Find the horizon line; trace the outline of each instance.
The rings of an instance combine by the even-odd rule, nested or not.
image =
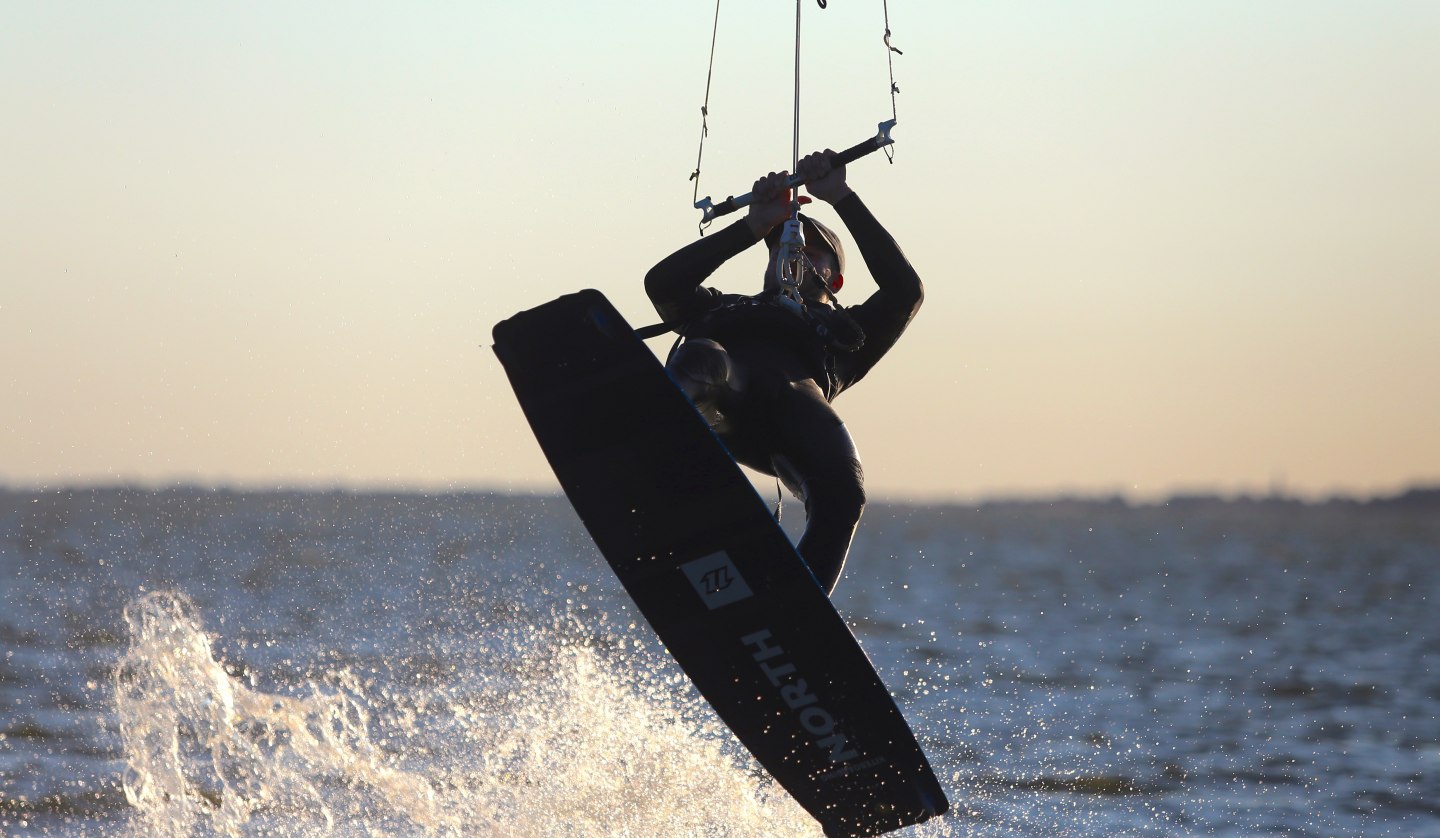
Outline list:
[[[870,505],[925,506],[972,506],[1064,503],[1139,507],[1200,502],[1235,504],[1270,502],[1321,506],[1329,504],[1372,504],[1398,501],[1413,496],[1435,495],[1440,500],[1440,479],[1411,481],[1390,491],[1302,493],[1274,487],[1263,491],[1215,488],[1176,488],[1165,492],[1131,494],[1115,489],[994,490],[970,494],[923,493],[914,495],[870,493]],[[0,480],[0,494],[56,494],[68,492],[96,492],[129,491],[147,493],[186,492],[264,495],[269,494],[309,494],[390,495],[401,496],[488,495],[521,498],[565,498],[561,486],[503,486],[495,484],[432,484],[330,481],[257,483],[242,481],[160,480],[132,479],[91,480],[81,479],[54,483]]]

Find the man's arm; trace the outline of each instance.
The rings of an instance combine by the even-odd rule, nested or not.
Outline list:
[[[701,287],[701,283],[711,275],[726,261],[754,244],[757,240],[745,220],[738,220],[714,235],[699,239],[673,253],[654,266],[645,276],[646,292],[664,322],[673,327],[682,325],[707,307],[714,296],[713,292]]]
[[[845,310],[865,332],[865,341],[857,351],[837,359],[841,389],[848,387],[862,378],[896,343],[922,305],[924,298],[924,284],[895,241],[858,197],[853,193],[833,206],[857,245],[878,288],[867,300]]]
[[[864,204],[854,191],[833,205],[855,242],[878,287],[877,291],[861,305],[867,308],[884,309],[886,318],[901,319],[907,323],[919,309],[924,300],[924,289],[922,281],[893,238]]]
[[[784,186],[789,172],[773,172],[756,180],[753,189],[755,197],[744,219],[733,223],[717,234],[696,241],[680,249],[653,267],[645,276],[645,288],[658,313],[667,325],[678,327],[706,309],[718,292],[701,287],[701,283],[726,261],[763,239],[768,232],[789,215],[790,190]]]
[[[898,320],[900,330],[914,316],[923,301],[923,284],[895,241],[868,209],[846,181],[845,165],[834,165],[835,152],[827,149],[807,156],[799,162],[798,172],[806,178],[806,188],[814,196],[832,205],[854,240],[879,290],[863,303],[848,310],[852,315],[878,319],[887,325]]]
[[[833,165],[834,151],[827,150],[807,156],[801,163],[798,171],[807,176],[807,189],[814,196],[831,204],[854,240],[879,289],[866,300],[845,310],[866,333],[865,342],[859,350],[839,358],[842,388],[857,381],[893,346],[923,303],[924,293],[923,283],[894,240],[845,181],[845,167]]]

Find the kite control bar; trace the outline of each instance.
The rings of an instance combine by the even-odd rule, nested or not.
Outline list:
[[[890,132],[897,122],[892,119],[879,123],[876,135],[838,153],[833,158],[833,165],[843,166],[888,145],[892,145],[894,141],[890,136]],[[734,212],[751,204],[755,198],[752,192],[737,197],[733,196],[715,205],[709,196],[695,203],[695,208],[702,210],[702,225],[708,223],[714,219]],[[786,187],[793,188],[806,182],[799,174],[792,174],[786,181]]]

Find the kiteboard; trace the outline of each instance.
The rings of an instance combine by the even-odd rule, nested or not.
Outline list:
[[[767,507],[721,442],[634,331],[601,293],[587,289],[518,314],[494,326],[495,349],[537,440],[584,525],[645,618],[715,712],[763,767],[833,836],[874,836],[945,813],[949,804],[913,733],[856,640]]]

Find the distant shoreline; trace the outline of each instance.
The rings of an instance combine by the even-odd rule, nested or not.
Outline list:
[[[953,499],[917,499],[873,497],[870,505],[888,507],[990,509],[1088,509],[1165,508],[1195,511],[1210,509],[1367,509],[1409,511],[1440,510],[1440,485],[1416,485],[1389,495],[1378,495],[1370,498],[1341,495],[1312,499],[1278,493],[1260,494],[1233,494],[1198,492],[1177,493],[1160,499],[1134,500],[1117,493],[1057,493],[1053,495],[996,495],[973,500]],[[444,497],[549,500],[563,500],[559,492],[478,488],[432,489],[334,486],[330,487],[281,486],[266,488],[203,485],[188,483],[150,485],[135,483],[83,483],[54,486],[16,486],[0,484],[0,498],[97,494],[200,495],[250,497],[319,497],[334,496],[397,500]]]

